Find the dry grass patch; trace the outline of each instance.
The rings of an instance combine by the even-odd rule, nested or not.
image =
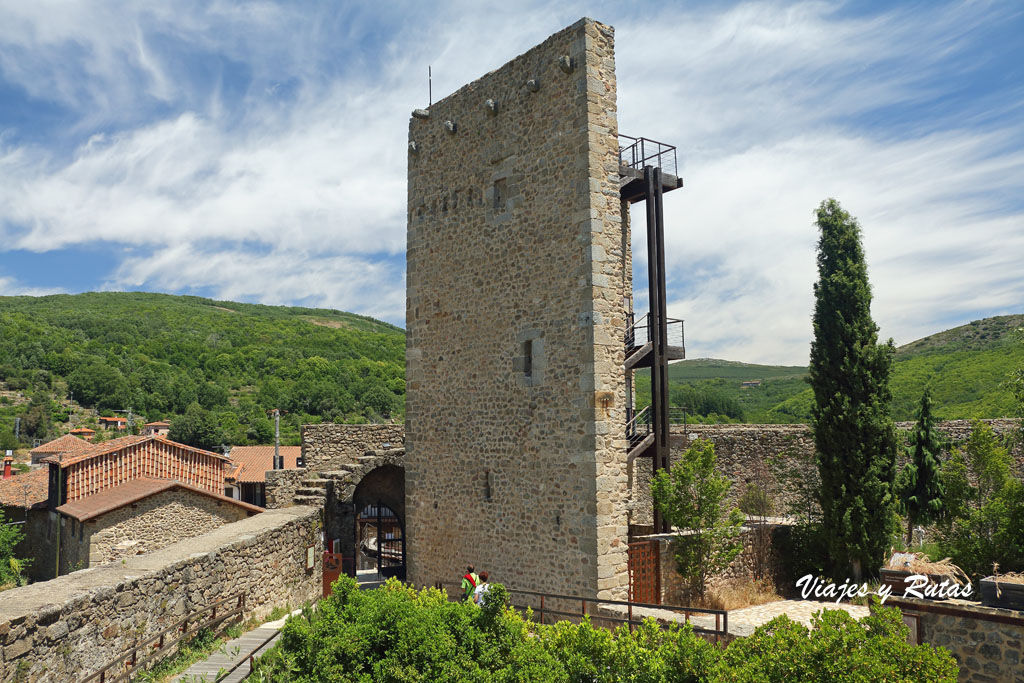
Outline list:
[[[924,553],[893,553],[884,568],[894,570],[908,571],[912,574],[919,574],[931,577],[947,578],[952,582],[962,586],[970,584],[970,579],[962,569],[953,563],[949,557],[936,561],[932,561]]]
[[[773,583],[768,580],[743,580],[736,579],[709,586],[703,599],[695,599],[689,603],[694,606],[709,609],[733,610],[765,604],[783,599],[777,592]]]

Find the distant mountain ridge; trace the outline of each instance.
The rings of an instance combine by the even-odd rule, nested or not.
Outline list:
[[[916,340],[897,348],[891,386],[893,391],[892,414],[896,420],[912,420],[921,395],[927,385],[932,390],[936,413],[941,419],[992,418],[1013,416],[1014,406],[1009,390],[1003,384],[1015,368],[1024,367],[1024,346],[1015,339],[1015,330],[1024,327],[1024,313],[978,320]],[[724,400],[733,401],[743,416],[729,421],[776,423],[809,422],[813,396],[806,382],[807,366],[762,365],[717,359],[703,358],[676,362],[669,366],[670,384],[675,387],[689,386],[688,400],[693,400],[693,391],[719,395]],[[645,378],[638,378],[638,396],[649,389]],[[743,382],[759,381],[759,386],[742,386]]]

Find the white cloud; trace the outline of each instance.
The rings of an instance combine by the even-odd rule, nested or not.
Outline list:
[[[426,104],[426,64],[434,66],[434,100],[501,64],[585,13],[616,25],[620,130],[677,144],[687,187],[666,197],[671,312],[686,319],[690,356],[709,355],[759,362],[804,363],[809,342],[815,235],[812,211],[823,198],[834,195],[862,222],[881,332],[902,343],[935,331],[951,319],[1022,310],[1024,295],[1016,270],[1022,244],[1021,190],[1024,186],[1022,92],[981,92],[972,103],[933,108],[947,81],[999,56],[978,48],[978,31],[1013,14],[1005,5],[974,3],[856,15],[832,3],[749,2],[727,7],[629,6],[606,2],[598,12],[582,5],[456,3],[439,10],[419,5],[324,7],[266,3],[74,5],[59,10],[46,3],[18,3],[0,10],[0,71],[6,79],[73,112],[90,138],[68,150],[14,142],[0,132],[0,235],[8,247],[43,251],[107,241],[128,247],[106,287],[210,291],[219,298],[331,306],[401,321],[404,309],[405,141],[409,110]],[[204,70],[239,68],[247,74],[241,94],[219,78],[192,74],[196,54]],[[636,263],[643,264],[642,216],[634,221]],[[880,125],[886,108],[902,111],[899,125]]]

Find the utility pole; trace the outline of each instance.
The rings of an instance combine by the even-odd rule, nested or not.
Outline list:
[[[275,408],[272,412],[275,420],[275,441],[274,448],[273,469],[285,469],[279,452],[280,430],[280,410]]]

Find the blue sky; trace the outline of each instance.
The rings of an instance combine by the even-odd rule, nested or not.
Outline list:
[[[987,315],[1024,312],[1024,34],[1024,6],[1017,2],[898,3],[756,2],[729,3],[515,2],[392,3],[62,2],[0,0],[0,296],[113,289],[192,293],[234,300],[340,308],[404,324],[405,138],[410,109],[427,104],[426,66],[432,65],[436,100],[585,15],[615,25],[620,131],[677,144],[685,188],[666,197],[670,313],[687,320],[688,356],[803,365],[807,361],[816,234],[811,211],[832,195],[861,220],[875,298],[873,312],[884,334],[901,343]],[[638,283],[644,283],[642,229],[634,237]]]

